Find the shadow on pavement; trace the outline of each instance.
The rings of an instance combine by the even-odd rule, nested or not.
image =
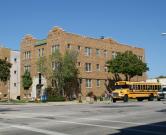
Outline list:
[[[155,123],[154,123],[146,125],[143,125],[132,127],[121,129],[119,129],[119,133],[107,134],[110,135],[166,135],[166,121],[161,122]]]
[[[161,110],[156,111],[159,112],[166,113],[166,109],[163,109]]]
[[[142,107],[139,105],[110,105],[106,106],[100,106],[98,107],[109,108],[122,108],[135,107]]]
[[[8,108],[0,108],[0,112],[4,112],[13,111],[19,111],[19,110]]]

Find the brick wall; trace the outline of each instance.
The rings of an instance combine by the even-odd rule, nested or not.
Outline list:
[[[77,50],[79,54],[78,58],[78,62],[80,62],[79,71],[80,72],[79,77],[82,78],[82,83],[81,87],[82,93],[85,97],[88,91],[94,91],[94,93],[98,96],[99,96],[103,93],[104,93],[105,88],[104,84],[106,79],[107,79],[111,77],[111,73],[109,73],[105,72],[105,62],[108,60],[112,59],[112,53],[115,52],[120,52],[131,51],[138,56],[142,58],[143,61],[145,61],[144,50],[143,48],[138,48],[127,45],[117,43],[117,42],[109,38],[107,39],[96,39],[78,35],[66,32],[61,29],[56,27],[51,30],[48,34],[48,35],[47,39],[45,39],[47,43],[46,44],[36,45],[36,44],[38,40],[33,37],[29,35],[25,36],[22,41],[21,46],[21,75],[23,75],[24,71],[24,66],[26,65],[30,65],[30,71],[32,76],[37,76],[37,68],[36,63],[39,51],[39,48],[41,51],[43,47],[44,49],[44,56],[48,57],[51,53],[51,49],[53,45],[60,45],[60,51],[63,55],[70,45],[70,49],[72,49]],[[90,72],[86,72],[85,69],[85,63],[91,63],[92,67],[92,71]],[[136,77],[131,80],[140,81],[147,79],[146,78],[146,74],[144,74],[144,75],[140,77]],[[91,48],[91,56],[85,56],[85,47],[87,47]],[[90,88],[86,88],[86,79],[91,79],[92,81],[92,87]],[[24,54],[28,51],[32,52],[31,53],[31,58],[27,59],[23,58],[25,57]],[[100,64],[100,71],[96,71],[96,64]],[[98,88],[96,85],[96,79],[100,80],[100,85]],[[100,49],[100,54],[98,57],[96,54],[96,49]],[[23,88],[21,88],[22,97],[24,94]],[[104,55],[106,49],[107,53],[107,56]],[[78,50],[78,45],[80,48],[80,50]],[[30,91],[31,93],[31,88]]]

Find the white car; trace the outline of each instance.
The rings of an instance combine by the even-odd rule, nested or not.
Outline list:
[[[162,87],[157,93],[157,100],[160,101],[162,99],[166,99],[166,87]]]

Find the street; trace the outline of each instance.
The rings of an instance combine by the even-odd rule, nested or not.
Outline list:
[[[120,102],[108,104],[101,103],[95,104],[64,104],[58,105],[53,103],[51,104],[47,103],[37,104],[13,105],[0,105],[0,135],[166,135],[166,105],[165,101],[158,102],[156,101],[148,102],[147,100],[142,102],[130,102],[126,103]]]

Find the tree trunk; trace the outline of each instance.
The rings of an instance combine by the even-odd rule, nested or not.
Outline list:
[[[126,73],[125,76],[125,81],[129,81],[129,77]]]
[[[131,80],[132,76],[129,76],[129,82]]]

